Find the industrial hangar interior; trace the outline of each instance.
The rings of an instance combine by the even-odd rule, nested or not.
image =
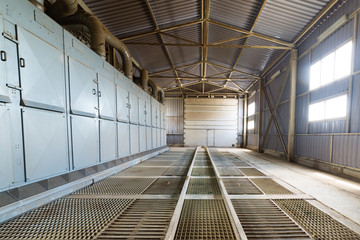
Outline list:
[[[0,195],[0,239],[322,239],[360,239],[360,49],[360,0],[75,0],[0,0]]]

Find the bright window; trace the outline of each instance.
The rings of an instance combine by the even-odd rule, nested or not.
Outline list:
[[[346,117],[347,109],[347,95],[341,95],[341,96],[329,99],[309,105],[309,121],[319,121],[333,119]]]
[[[255,113],[255,102],[254,102],[248,105],[248,116],[254,115]]]
[[[254,129],[255,125],[254,127],[254,121],[252,120],[253,121],[249,121],[248,124],[248,130],[250,130]]]
[[[310,66],[310,82],[309,89],[312,90],[326,85],[347,76],[351,74],[351,67],[352,45],[352,41],[350,41],[345,44]]]

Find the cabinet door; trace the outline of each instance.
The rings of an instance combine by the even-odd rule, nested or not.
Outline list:
[[[105,162],[113,160],[116,158],[116,135],[117,137],[116,130],[116,122],[105,120],[100,120],[100,134],[101,158],[101,162]]]
[[[0,150],[1,154],[0,169],[0,189],[4,188],[9,187],[13,184],[14,180],[14,174],[13,176],[14,171],[13,164],[13,152],[12,154],[13,145],[11,132],[10,109],[4,106],[0,106]]]
[[[145,125],[146,119],[146,103],[143,97],[140,97],[139,100],[139,124],[141,125]]]
[[[139,127],[138,125],[134,125],[130,124],[130,140],[131,144],[130,151],[131,155],[138,153],[139,153]]]
[[[0,50],[1,54],[0,63],[0,101],[3,102],[11,102],[9,95],[9,91],[7,85],[7,74],[6,67],[7,59],[7,55],[9,55],[9,49],[5,48],[5,40],[3,36],[0,36]],[[0,17],[0,32],[3,32],[3,20],[1,14]],[[14,65],[17,66],[17,65],[18,64]]]
[[[139,136],[140,148],[140,152],[142,152],[146,151],[146,140],[147,142],[146,133],[146,127],[144,126],[140,126],[139,129]]]
[[[22,94],[22,101],[25,106],[30,106],[64,112],[65,110],[65,87],[64,64],[63,48],[59,49],[39,38],[26,30],[19,27],[18,30],[19,52],[19,58],[21,78]]]
[[[69,165],[67,148],[66,121],[65,114],[34,109],[23,109],[24,142],[26,171],[27,180],[35,180],[63,173],[69,170]]]
[[[98,94],[99,100],[99,113],[101,118],[106,119],[115,120],[116,116],[116,95],[115,85],[113,81],[99,74],[98,76],[99,84],[99,90]]]
[[[70,97],[71,113],[81,115],[93,117],[97,116],[98,101],[97,94],[97,78],[96,73],[87,66],[70,57],[69,58],[69,64],[70,86]]]
[[[138,124],[139,118],[139,103],[138,98],[134,93],[130,92],[129,94],[130,98],[130,121],[131,123]]]
[[[152,100],[151,105],[151,110],[152,126],[154,127],[158,126],[156,125],[157,123],[156,124],[157,118],[157,105],[155,100]]]
[[[130,154],[130,142],[129,129],[129,125],[130,124],[126,123],[119,122],[118,125],[118,154],[120,158],[123,157],[129,156]]]
[[[116,85],[117,95],[117,117],[118,121],[127,122],[129,122],[129,94],[127,90],[119,85]]]
[[[151,127],[146,127],[146,139],[147,137],[146,144],[147,150],[151,150],[152,148],[152,131]]]
[[[151,104],[149,96],[147,96],[145,106],[146,110],[145,108],[146,116],[146,124],[147,126],[151,126]]]
[[[79,169],[93,165],[99,162],[99,135],[98,120],[92,118],[80,116],[71,116],[71,121],[72,141],[73,147],[72,145],[74,169]]]

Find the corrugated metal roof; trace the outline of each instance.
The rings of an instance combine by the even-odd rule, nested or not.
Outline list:
[[[196,76],[201,80],[201,64],[191,65],[202,61],[202,37],[206,28],[201,12],[202,7],[206,5],[204,0],[159,0],[137,1],[125,0],[121,1],[113,0],[83,0],[87,5],[112,33],[122,39],[133,37],[125,41],[132,55],[142,67],[153,73],[172,68],[170,59],[165,48],[167,48],[171,59],[178,70],[183,85],[193,81],[189,78]],[[229,45],[225,47],[207,47],[207,61],[216,65],[207,65],[206,76],[212,76],[224,71],[227,77],[233,68],[240,53],[240,57],[234,69],[252,74],[258,75],[274,60],[284,51],[282,50],[260,48],[240,48],[235,45],[272,46],[282,46],[273,42],[254,36],[247,38],[245,34],[253,28],[253,32],[270,38],[276,39],[290,43],[327,4],[331,0],[267,0],[263,9],[263,0],[210,0],[208,44],[224,41],[216,44]],[[237,85],[245,90],[255,79],[234,70],[231,75],[235,83],[227,83],[233,87]],[[176,83],[168,84],[176,78],[157,78],[152,78],[161,86],[174,87]],[[186,87],[193,90],[202,91],[202,83]],[[212,91],[220,88],[206,83],[205,91]],[[173,70],[158,75],[176,77]],[[228,89],[221,89],[215,93],[235,93]],[[197,44],[200,46],[184,46],[187,44]],[[224,75],[218,75],[219,83]],[[161,32],[155,30],[157,24]],[[232,40],[242,35],[242,39]],[[152,11],[154,19],[150,16]],[[148,36],[138,35],[144,33]],[[163,47],[163,42],[168,45]],[[179,23],[184,25],[179,27]],[[179,91],[178,89],[171,92]]]

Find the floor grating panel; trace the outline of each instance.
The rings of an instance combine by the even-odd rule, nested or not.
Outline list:
[[[127,206],[131,203],[132,200],[118,199],[73,199],[63,198],[48,204],[25,214],[0,226],[0,238],[3,239],[91,239]]]
[[[187,191],[187,194],[220,194],[220,190],[216,179],[212,178],[191,178],[189,184]]]
[[[227,214],[225,206],[222,200],[185,200],[176,234],[175,239],[235,239],[235,235],[234,235],[230,220]]]
[[[143,192],[155,179],[151,178],[111,178],[112,177],[105,179],[87,187],[76,192],[73,194],[92,194],[97,195],[106,194],[110,195],[112,194],[116,195],[127,194],[139,194]]]
[[[263,194],[252,182],[247,179],[243,178],[225,178],[227,179],[222,179],[223,182],[228,193],[228,194],[233,195],[252,194]]]
[[[248,239],[310,239],[310,237],[294,222],[281,210],[270,200],[253,200],[232,200],[233,205],[244,230]]]
[[[314,239],[323,240],[327,239],[332,240],[336,239],[339,240],[350,240],[360,239],[360,235],[357,234],[348,228],[314,206],[304,200],[292,199],[294,200],[274,200],[275,203],[282,209],[291,217],[310,234]]]
[[[131,167],[120,173],[115,175],[116,176],[160,176],[167,168],[156,167],[152,168],[136,167]]]
[[[155,194],[164,195],[175,195],[180,194],[185,179],[183,178],[162,178],[157,180],[145,190],[143,194],[150,194],[157,195]]]
[[[176,205],[177,200],[137,200],[129,206],[122,214],[111,222],[97,237],[97,239],[164,239],[169,224]]]
[[[243,176],[243,174],[237,169],[233,167],[218,167],[217,169],[219,173],[220,176]]]
[[[261,178],[252,178],[251,180],[266,194],[293,194],[292,192],[271,179]]]
[[[191,175],[194,176],[215,176],[214,170],[211,168],[195,168],[197,167],[193,168],[192,173]]]
[[[265,176],[265,174],[254,168],[239,168],[239,170],[247,176]]]
[[[163,176],[185,176],[187,174],[188,168],[186,167],[171,167],[167,169],[163,174]]]

